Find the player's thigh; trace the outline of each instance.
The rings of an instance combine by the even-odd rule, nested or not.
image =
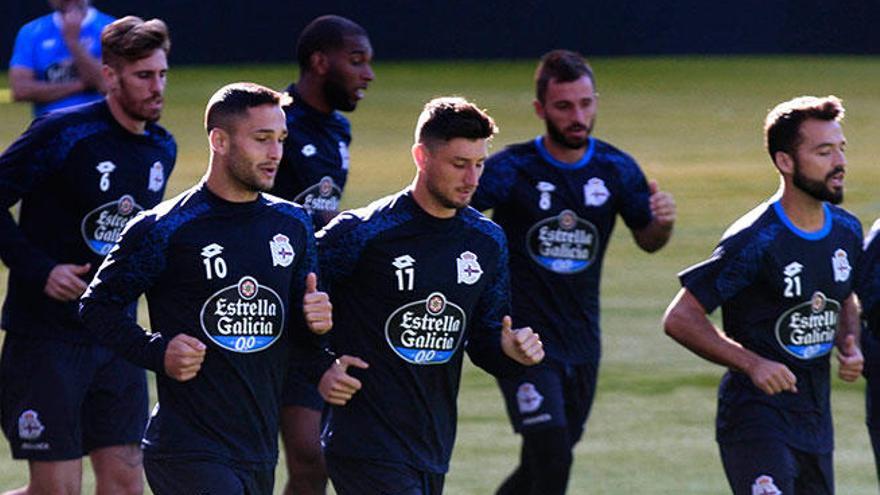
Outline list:
[[[94,352],[98,368],[82,405],[83,442],[84,448],[89,452],[106,447],[140,444],[148,420],[148,397],[145,371],[114,354],[108,349],[96,346]]]
[[[36,461],[63,461],[81,458],[84,453],[82,441],[81,407],[94,374],[95,366],[90,346],[43,339],[29,339],[13,334],[7,334],[0,360],[0,422],[9,441],[14,458]]]
[[[773,493],[794,494],[795,480],[797,473],[797,463],[793,451],[784,442],[770,439],[719,444],[722,463],[729,483],[734,495],[752,495],[756,493]]]
[[[497,380],[505,401],[508,416],[515,431],[519,433],[557,427],[566,428],[568,420],[565,411],[565,398],[563,385],[564,379],[564,370],[550,361],[529,368],[519,377],[513,379],[501,378]]]
[[[323,458],[321,450],[320,439],[321,412],[303,406],[287,406],[282,408],[281,415],[281,426],[282,438],[289,471],[303,465],[313,465],[318,464],[323,465]]]
[[[568,365],[564,367],[565,372],[564,391],[564,400],[568,426],[569,439],[572,446],[579,441],[583,434],[595,397],[598,372],[598,363],[587,363],[576,365]]]
[[[326,460],[328,472],[335,491],[339,495],[438,495],[442,492],[444,476],[438,473],[427,473],[416,470],[404,464],[379,462],[372,460],[348,458],[339,456],[328,455]]]
[[[217,462],[201,461],[187,461],[179,459],[154,459],[148,456],[144,460],[144,467],[148,484],[155,495],[205,494],[216,495],[251,495],[245,490],[245,485],[237,472],[231,467]]]
[[[795,451],[795,457],[797,462],[798,472],[795,482],[795,495],[834,495],[833,457],[833,453],[819,454],[814,454]]]

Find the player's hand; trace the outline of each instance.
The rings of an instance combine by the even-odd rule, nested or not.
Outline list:
[[[510,316],[505,316],[502,320],[501,343],[503,352],[509,357],[519,363],[528,366],[534,365],[540,363],[544,357],[543,345],[538,335],[529,327],[525,327],[514,330],[512,328],[512,320]]]
[[[758,363],[748,370],[747,373],[754,385],[770,396],[785,391],[797,393],[796,383],[797,379],[787,366],[777,362],[759,357]]]
[[[190,380],[197,375],[205,358],[206,348],[205,344],[195,337],[181,333],[175,336],[168,344],[164,358],[164,365],[166,374],[172,378],[182,382]]]
[[[91,263],[87,263],[83,265],[69,264],[57,264],[50,272],[44,287],[44,292],[50,297],[59,301],[66,302],[75,300],[79,298],[87,288],[87,283],[80,277],[85,275],[91,270]]]
[[[72,7],[61,13],[61,17],[62,23],[61,28],[61,32],[66,44],[69,46],[72,44],[79,44],[79,39],[82,23],[87,13],[84,9],[77,7]]]
[[[329,331],[332,327],[332,306],[327,292],[317,291],[317,276],[313,273],[309,273],[306,278],[305,283],[305,292],[303,300],[303,310],[306,322],[309,328],[313,333],[321,335]]]
[[[843,345],[839,347],[837,356],[839,363],[839,377],[845,381],[852,382],[858,379],[862,372],[864,364],[864,359],[861,351],[855,341],[855,336],[851,334],[845,338]]]
[[[656,180],[649,180],[649,192],[650,190],[649,204],[652,215],[655,220],[659,225],[672,227],[676,219],[676,206],[673,196],[669,193],[660,190]]]
[[[368,363],[357,357],[348,355],[344,355],[339,358],[326,370],[321,379],[318,386],[318,390],[325,401],[330,404],[340,406],[344,406],[362,386],[361,382],[347,373],[348,366],[353,366],[357,368],[366,369],[369,367]]]

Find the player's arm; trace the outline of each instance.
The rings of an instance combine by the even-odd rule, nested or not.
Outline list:
[[[155,282],[165,266],[165,242],[161,237],[152,235],[155,217],[141,214],[131,221],[125,228],[117,246],[108,254],[81,300],[80,315],[86,327],[101,345],[106,346],[134,364],[159,373],[166,373],[166,349],[174,359],[177,346],[172,348],[166,338],[158,333],[148,334],[127,311],[128,307]],[[181,363],[172,359],[171,377],[181,368],[190,372],[195,362]],[[192,347],[191,342],[182,342],[185,346],[180,353],[186,355],[186,347]]]
[[[55,156],[51,147],[47,146],[48,139],[57,132],[57,124],[42,118],[34,121],[31,125],[0,157],[0,257],[9,269],[28,274],[23,280],[32,285],[33,290],[44,290],[48,285],[51,272],[60,264],[41,249],[33,245],[19,228],[10,210],[22,198],[28,194],[40,183],[52,175],[62,165],[63,157]],[[69,300],[79,296],[85,288],[85,283],[80,280],[75,297],[60,300]],[[79,265],[66,265],[69,269]],[[76,283],[69,280],[68,285]]]
[[[664,246],[670,238],[676,218],[676,207],[673,196],[669,193],[660,190],[656,181],[652,180],[649,183],[649,206],[651,214],[651,221],[645,227],[631,230],[635,241],[640,248],[647,252],[655,252]]]
[[[506,244],[501,238],[499,244],[500,252],[490,280],[484,288],[475,309],[474,318],[476,323],[467,337],[466,350],[473,363],[494,376],[507,377],[520,375],[524,370],[523,366],[536,364],[543,359],[543,348],[539,337],[529,328],[513,329],[513,323],[510,318],[509,272],[507,264],[508,254]]]
[[[666,334],[691,351],[707,360],[744,373],[749,376],[754,385],[766,393],[771,395],[784,391],[796,392],[796,377],[785,365],[766,359],[747,349],[729,337],[711,323],[702,305],[687,288],[683,288],[668,307],[663,319],[663,326]]]
[[[836,345],[838,350],[839,372],[839,377],[846,381],[855,381],[861,375],[864,364],[864,358],[859,347],[860,321],[860,309],[857,296],[853,292],[842,304],[838,330],[836,338]]]
[[[33,70],[25,67],[12,67],[9,71],[9,81],[12,98],[16,101],[24,101],[38,103],[46,103],[58,100],[85,90],[86,86],[83,81],[79,79],[71,81],[57,82],[40,81]]]

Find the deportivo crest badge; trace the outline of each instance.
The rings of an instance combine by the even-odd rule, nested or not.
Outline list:
[[[520,385],[517,390],[516,397],[519,410],[520,413],[525,414],[535,412],[539,408],[543,401],[543,397],[532,383],[526,382]]]
[[[456,260],[457,266],[457,283],[462,284],[472,285],[478,281],[483,272],[480,265],[477,260],[477,255],[469,251],[467,251],[460,254],[459,258]]]
[[[597,207],[602,205],[610,198],[610,192],[607,188],[603,180],[595,177],[588,180],[584,187],[585,205]]]
[[[273,262],[273,266],[278,266],[287,267],[293,262],[294,256],[294,251],[287,236],[279,233],[275,235],[269,243]]]
[[[848,280],[852,269],[849,263],[847,253],[842,249],[836,249],[832,258],[832,264],[834,275],[834,282],[844,282]]]
[[[761,475],[753,483],[751,491],[752,495],[781,495],[782,493],[775,484],[774,480],[771,476],[765,475]]]
[[[45,429],[44,425],[40,422],[37,411],[31,410],[25,410],[20,416],[18,420],[18,429],[19,437],[24,440],[34,440],[40,437],[40,436]]]
[[[165,179],[164,170],[161,161],[156,161],[151,167],[149,176],[148,189],[152,191],[157,192],[161,191],[165,183]]]

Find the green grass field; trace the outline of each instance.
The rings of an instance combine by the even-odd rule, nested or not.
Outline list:
[[[880,126],[880,98],[874,85],[880,78],[880,60],[873,58],[622,58],[593,60],[601,99],[596,135],[635,155],[648,175],[676,196],[680,215],[672,242],[659,254],[647,255],[638,250],[620,226],[606,259],[602,294],[604,345],[598,395],[584,440],[578,446],[569,491],[573,494],[728,494],[715,443],[713,424],[717,383],[723,369],[700,360],[664,336],[659,324],[662,312],[677,290],[676,272],[708,256],[726,225],[775,191],[778,179],[763,149],[761,127],[767,110],[784,99],[803,94],[837,94],[848,107],[844,128],[849,141],[848,191],[845,206],[859,216],[866,228],[880,212],[880,198],[871,192],[880,182],[872,136]],[[490,111],[501,127],[494,148],[539,135],[543,126],[531,111],[533,62],[378,63],[376,80],[351,120],[353,125],[352,168],[344,206],[357,206],[409,184],[414,170],[408,155],[415,120],[425,100],[437,95],[456,94],[469,97]],[[445,490],[451,494],[488,494],[517,462],[519,440],[510,431],[496,386],[481,370],[467,366],[460,398],[459,436]],[[233,67],[172,68],[164,123],[177,137],[180,149],[177,167],[169,185],[168,196],[178,193],[202,176],[207,156],[201,121],[206,99],[225,82],[249,80],[281,88],[295,76],[292,66],[237,66]],[[837,489],[840,494],[877,494],[877,482],[864,422],[863,383],[844,384],[835,378],[833,402],[835,411]],[[4,104],[0,106],[0,148],[4,148],[26,127],[30,114],[27,105]],[[9,489],[26,481],[26,464],[10,461],[5,440],[0,442],[0,489]],[[92,490],[91,475],[87,473],[86,494]]]

